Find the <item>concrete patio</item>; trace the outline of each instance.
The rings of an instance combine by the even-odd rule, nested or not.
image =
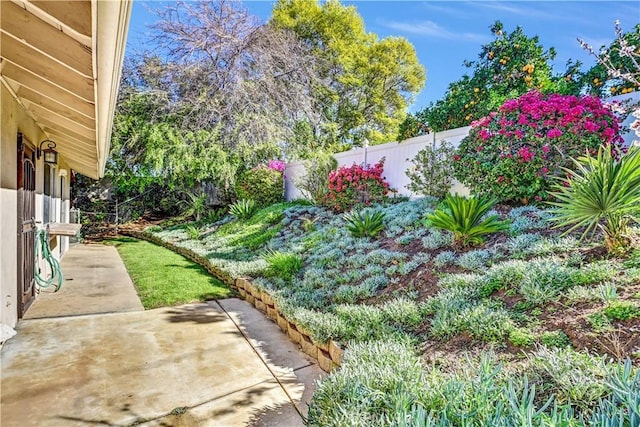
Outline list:
[[[138,425],[151,426],[301,426],[315,381],[323,375],[314,360],[307,357],[273,323],[244,301],[233,298],[224,300],[143,311],[136,295],[130,302],[133,287],[128,276],[118,272],[123,266],[115,248],[104,246],[77,246],[63,258],[63,269],[67,279],[60,293],[41,295],[17,328],[18,334],[3,346],[1,354],[1,426],[82,426],[93,425],[116,426]],[[128,306],[117,296],[127,293]]]

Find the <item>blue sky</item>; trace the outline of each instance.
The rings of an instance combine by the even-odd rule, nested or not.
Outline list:
[[[419,110],[443,96],[449,83],[458,79],[467,70],[462,66],[463,61],[476,59],[482,45],[492,40],[488,27],[496,20],[501,20],[509,33],[519,25],[529,37],[538,35],[541,43],[545,48],[556,47],[557,55],[554,65],[557,72],[563,71],[567,59],[581,60],[587,66],[594,62],[580,47],[575,38],[581,37],[596,48],[603,44],[608,45],[614,38],[614,20],[619,19],[624,30],[628,30],[640,21],[640,0],[628,1],[388,1],[382,0],[354,1],[342,0],[344,4],[354,5],[365,21],[367,31],[376,33],[381,37],[392,35],[405,37],[414,44],[419,59],[428,72],[426,86],[418,96],[411,110]],[[135,0],[130,24],[128,52],[132,52],[140,47],[148,35],[147,25],[155,21],[155,16],[148,10],[163,7],[167,2]],[[274,1],[245,1],[241,4],[263,20],[268,20]]]

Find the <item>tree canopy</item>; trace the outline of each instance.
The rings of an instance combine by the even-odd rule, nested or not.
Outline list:
[[[400,140],[424,132],[428,128],[438,131],[465,126],[495,110],[507,99],[512,99],[533,89],[543,92],[555,92],[565,94],[578,94],[581,84],[580,75],[577,71],[581,64],[571,62],[567,63],[567,71],[561,75],[554,77],[550,63],[555,57],[556,53],[553,48],[546,49],[541,45],[537,36],[528,37],[520,26],[512,32],[507,32],[501,22],[497,21],[489,28],[495,39],[482,46],[477,61],[465,61],[464,66],[472,71],[460,79],[450,84],[443,98],[407,118],[401,127]]]
[[[581,45],[595,57],[598,63],[585,73],[585,80],[589,92],[595,95],[601,96],[625,94],[640,89],[640,24],[636,24],[630,31],[625,32],[616,21],[616,39],[608,46],[601,46],[597,53],[580,38]]]
[[[366,137],[373,143],[387,142],[394,139],[409,104],[425,84],[425,71],[418,61],[414,46],[403,37],[389,37],[381,39],[375,34],[366,32],[364,22],[354,6],[345,6],[336,0],[329,0],[325,2],[302,0],[281,0],[275,5],[270,23],[275,28],[291,31],[306,45],[318,60],[315,65],[322,84],[315,86],[311,94],[321,104],[324,121],[313,129],[314,137],[336,143],[360,144]]]

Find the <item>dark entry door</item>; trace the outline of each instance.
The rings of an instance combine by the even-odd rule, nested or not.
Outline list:
[[[35,161],[33,151],[26,147],[20,132],[17,139],[18,147],[18,163],[17,174],[18,192],[17,196],[18,200],[17,208],[18,226],[18,315],[21,318],[35,297],[34,260],[35,232]]]

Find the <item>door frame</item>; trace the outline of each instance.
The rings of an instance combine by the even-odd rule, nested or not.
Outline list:
[[[36,170],[35,151],[26,145],[22,133],[18,132],[17,137],[17,277],[17,297],[18,319],[22,318],[24,314],[35,298],[36,289],[35,284],[35,210]]]

